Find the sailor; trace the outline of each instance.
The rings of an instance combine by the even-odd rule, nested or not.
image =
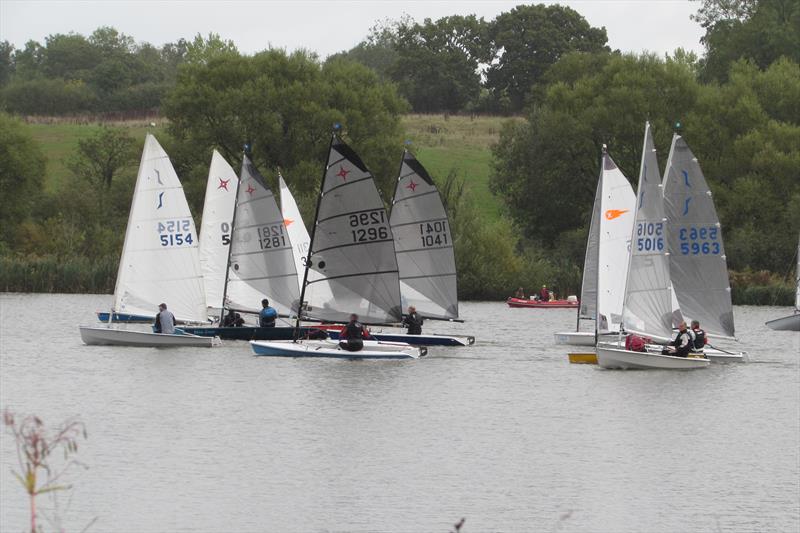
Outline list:
[[[235,312],[231,309],[225,317],[224,317],[222,325],[224,327],[242,327],[244,324],[244,319],[242,319],[240,314]]]
[[[261,301],[262,305],[262,309],[259,314],[259,327],[274,327],[276,320],[278,316],[277,311],[273,308],[269,306],[269,300],[265,298]]]
[[[159,305],[159,313],[155,316],[154,330],[156,333],[169,334],[175,334],[175,316],[167,309],[167,305],[164,303],[159,304]]]
[[[339,336],[339,346],[345,350],[354,352],[363,349],[363,339],[370,337],[369,330],[359,322],[357,314],[350,314],[350,320],[341,330]]]
[[[415,306],[408,306],[408,314],[403,316],[402,324],[408,328],[406,332],[410,335],[420,335],[422,332],[422,325],[424,321],[422,317],[416,312]]]
[[[691,332],[694,336],[693,341],[693,345],[692,352],[702,352],[705,346],[708,342],[707,336],[705,331],[700,328],[700,324],[698,320],[691,320]]]
[[[662,350],[662,355],[668,355],[682,357],[687,357],[693,346],[693,335],[688,329],[685,321],[681,321],[679,325],[679,331],[672,343]]]
[[[550,293],[546,286],[547,285],[543,285],[538,294],[539,294],[539,300],[543,302],[548,302],[550,299]]]
[[[516,291],[515,294],[515,298],[520,299],[524,299],[524,291],[523,287],[519,287]]]

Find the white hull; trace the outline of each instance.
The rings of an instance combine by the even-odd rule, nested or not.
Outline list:
[[[800,312],[796,312],[795,314],[768,321],[765,324],[770,328],[774,330],[785,331],[800,331]]]
[[[147,347],[174,347],[179,346],[202,347],[211,347],[215,339],[211,337],[202,337],[185,334],[163,334],[139,331],[133,331],[95,327],[79,326],[81,337],[84,343],[88,345],[105,345]]]
[[[365,341],[363,350],[352,352],[339,348],[337,341],[328,340],[316,341],[249,341],[255,354],[263,356],[296,357],[332,358],[355,359],[416,359],[427,353],[427,349],[396,343],[387,343],[376,341]]]
[[[593,346],[595,345],[595,334],[592,332],[587,332],[574,331],[570,332],[558,332],[554,334],[555,344],[562,345]]]
[[[707,367],[711,363],[707,358],[688,358],[665,355],[649,352],[634,352],[613,346],[598,345],[596,348],[598,363],[600,367],[608,369],[660,369],[687,370]]]

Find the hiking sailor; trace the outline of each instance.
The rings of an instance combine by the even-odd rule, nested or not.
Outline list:
[[[687,357],[694,345],[694,341],[692,333],[688,329],[685,321],[681,321],[679,325],[679,331],[672,343],[662,350],[662,355],[668,355],[682,357]]]
[[[357,314],[350,314],[350,320],[341,330],[339,337],[339,345],[342,349],[353,352],[363,350],[363,339],[370,338],[370,334],[366,327],[359,322]]]

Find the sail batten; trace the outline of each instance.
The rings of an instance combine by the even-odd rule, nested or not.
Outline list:
[[[458,317],[457,279],[452,237],[448,217],[439,192],[423,165],[406,149],[403,157],[394,195],[390,222],[396,250],[400,281],[400,288],[403,308],[413,305],[420,315],[433,318],[454,319]]]
[[[668,235],[670,271],[675,296],[682,315],[686,320],[697,319],[707,334],[733,338],[735,333],[730,287],[721,228],[710,190],[698,162],[683,138],[676,134],[673,138],[664,178],[664,207],[668,222]]]
[[[178,320],[201,322],[207,319],[204,287],[198,252],[199,241],[193,219],[180,182],[168,156],[152,134],[147,134],[137,177],[115,289],[114,312],[155,316],[159,303],[165,302]]]
[[[272,192],[261,175],[246,155],[243,160],[237,199],[237,206],[233,230],[225,307],[255,312],[260,311],[262,299],[267,298],[279,314],[291,315],[298,306],[299,294],[293,247],[282,215]]]

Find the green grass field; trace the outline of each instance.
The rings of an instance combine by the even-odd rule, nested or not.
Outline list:
[[[491,160],[491,146],[497,142],[504,118],[500,117],[478,117],[410,114],[403,117],[402,122],[407,138],[417,150],[417,157],[436,178],[445,178],[451,171],[455,171],[458,177],[464,179],[471,196],[476,200],[480,212],[491,219],[499,217],[502,211],[502,202],[489,191],[489,179]],[[97,122],[61,120],[57,119],[27,124],[31,133],[42,148],[47,160],[47,165],[45,185],[48,192],[53,192],[64,177],[69,175],[67,163],[77,148],[78,140],[95,132],[102,125]],[[143,139],[148,127],[146,122],[138,121],[111,124],[130,128],[131,137]]]

